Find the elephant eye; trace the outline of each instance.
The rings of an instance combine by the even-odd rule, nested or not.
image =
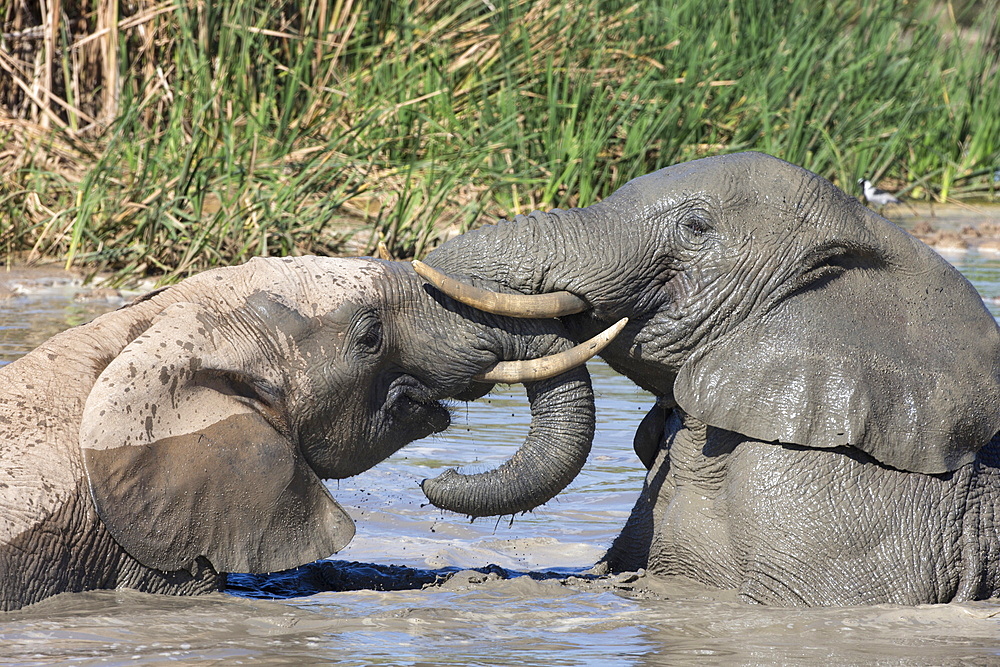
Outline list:
[[[692,233],[699,236],[704,234],[711,229],[711,228],[707,221],[698,216],[689,216],[683,219],[682,225]]]
[[[383,329],[381,321],[375,312],[366,310],[359,312],[351,326],[348,338],[351,343],[351,348],[363,354],[374,354],[381,348],[383,336]]]

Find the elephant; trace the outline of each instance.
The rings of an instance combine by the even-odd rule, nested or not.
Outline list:
[[[367,258],[256,258],[243,265],[208,270],[55,336],[0,371],[0,610],[16,609],[61,592],[116,588],[180,595],[220,590],[227,572],[264,573],[286,569],[329,556],[352,540],[355,525],[320,480],[345,478],[370,468],[409,442],[448,428],[451,417],[443,399],[470,400],[488,392],[496,382],[524,382],[532,406],[532,426],[521,448],[498,469],[468,476],[450,472],[423,485],[439,506],[479,514],[514,514],[546,502],[572,480],[586,460],[594,430],[593,395],[584,363],[608,338],[573,348],[558,321],[512,319],[476,311],[435,293],[407,264]]]
[[[559,318],[576,341],[622,316],[630,319],[620,335],[600,354],[612,368],[655,396],[655,404],[638,427],[633,446],[649,472],[628,521],[596,567],[597,572],[636,570],[693,578],[708,586],[734,590],[744,602],[791,606],[934,603],[988,598],[1000,594],[1000,332],[978,293],[965,278],[931,249],[816,174],[771,156],[751,152],[708,157],[667,167],[631,181],[591,207],[525,214],[454,237],[415,266],[444,293],[460,294],[466,303],[490,311]]]

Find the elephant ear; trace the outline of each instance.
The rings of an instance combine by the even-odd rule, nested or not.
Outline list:
[[[303,317],[259,292],[244,309],[250,318],[217,317],[199,304],[177,302],[166,309],[104,369],[87,399],[82,418],[80,441],[90,489],[98,513],[117,542],[143,565],[163,571],[191,570],[202,556],[220,572],[270,572],[294,567],[333,554],[353,538],[354,524],[305,461],[294,441],[278,382],[263,375],[275,366],[267,334],[239,347],[231,343],[259,331],[289,330],[289,317]],[[271,357],[270,365],[259,361]]]
[[[1000,429],[1000,337],[997,326],[974,288],[953,268],[925,246],[905,234],[906,261],[845,253],[830,261],[819,278],[793,291],[755,320],[748,319],[695,354],[682,367],[676,380],[674,398],[685,411],[713,426],[737,432],[755,439],[823,448],[851,446],[866,452],[879,462],[898,469],[929,474],[946,473],[974,460],[977,451]]]

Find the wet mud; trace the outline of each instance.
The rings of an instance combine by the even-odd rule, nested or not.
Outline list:
[[[1000,207],[994,205],[957,203],[944,205],[936,204],[917,203],[892,206],[883,212],[894,222],[927,244],[944,253],[957,253],[972,252],[1000,257]]]
[[[217,594],[189,599],[109,591],[57,596],[28,609],[7,614],[0,625],[0,654],[5,664],[180,664],[491,665],[745,665],[768,664],[839,665],[996,665],[1000,606],[982,603],[905,607],[872,607],[794,610],[748,606],[731,600],[725,592],[707,590],[690,582],[639,577],[629,589],[581,579],[459,571],[440,585],[393,591],[349,590],[276,601]]]

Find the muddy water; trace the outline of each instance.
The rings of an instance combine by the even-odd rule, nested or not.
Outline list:
[[[584,472],[558,498],[527,516],[470,522],[427,506],[417,482],[455,464],[470,472],[494,465],[511,455],[527,430],[528,409],[516,387],[471,404],[455,404],[451,431],[411,445],[365,474],[329,486],[357,522],[357,538],[333,560],[272,577],[234,577],[233,592],[197,598],[176,598],[110,591],[57,596],[25,610],[0,615],[0,665],[190,664],[501,665],[850,664],[923,665],[1000,663],[1000,605],[988,602],[952,605],[793,610],[752,607],[735,602],[730,592],[708,590],[689,581],[625,577],[601,584],[582,576],[622,526],[642,483],[643,471],[631,450],[631,435],[651,400],[600,363],[591,364],[597,398],[599,424],[593,452]],[[0,363],[12,360],[53,333],[116,306],[113,300],[74,301],[74,285],[35,286],[29,292],[0,301]],[[974,252],[945,255],[976,284],[996,316],[1000,316],[1000,256]],[[441,586],[422,586],[463,570]]]

